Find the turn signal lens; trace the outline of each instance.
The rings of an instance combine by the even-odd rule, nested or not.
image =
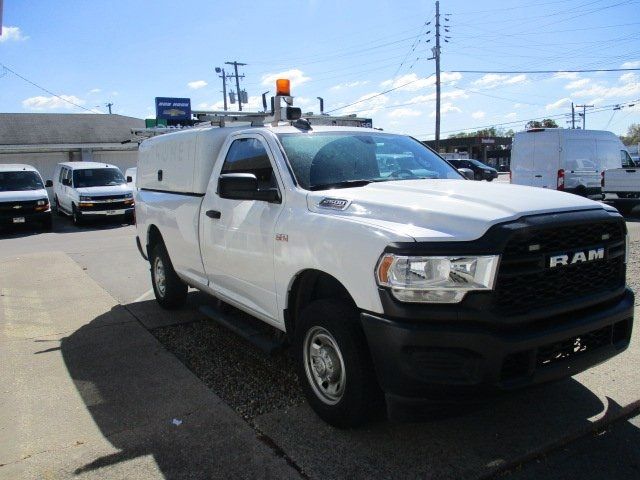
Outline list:
[[[276,95],[279,96],[290,96],[290,80],[288,79],[277,79],[276,82]]]

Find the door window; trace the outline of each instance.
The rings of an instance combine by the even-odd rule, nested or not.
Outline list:
[[[635,167],[634,163],[629,154],[626,150],[620,150],[622,166],[624,168],[631,168]]]
[[[66,169],[63,167],[60,169],[59,176],[58,180],[61,185],[62,183],[63,178],[65,178]]]
[[[221,170],[221,174],[234,173],[250,173],[255,175],[258,181],[258,189],[277,187],[277,183],[273,169],[266,149],[263,143],[259,140],[255,138],[241,138],[233,142],[230,147]]]

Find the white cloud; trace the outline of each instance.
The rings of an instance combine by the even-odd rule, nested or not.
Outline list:
[[[622,68],[640,68],[640,60],[636,60],[638,61],[632,61],[626,62],[621,65]]]
[[[546,105],[545,108],[547,111],[559,109],[571,104],[571,99],[569,98],[563,98],[553,103],[549,104]]]
[[[517,108],[521,108],[524,106],[520,103],[515,103],[513,106],[513,108],[519,109]]]
[[[461,113],[462,110],[458,107],[454,105],[450,102],[446,102],[442,104],[441,109],[441,115],[443,115],[449,113]],[[435,109],[430,115],[430,117],[435,117],[436,115]]]
[[[28,98],[22,101],[22,104],[24,108],[32,110],[43,110],[66,109],[72,109],[76,108],[70,102],[80,105],[84,105],[85,101],[73,95],[60,95],[59,97],[53,96],[37,96]]]
[[[203,88],[207,86],[209,84],[204,80],[195,80],[197,81],[192,81],[187,83],[187,86],[191,89],[195,90]]]
[[[262,85],[263,85],[275,88],[275,83],[277,79],[289,79],[291,88],[293,89],[305,83],[311,79],[311,77],[305,76],[301,70],[297,69],[291,69],[286,71],[275,73],[266,74],[262,76]]]
[[[517,118],[517,113],[515,112],[511,112],[505,115],[506,120],[507,119],[512,120]]]
[[[336,85],[330,88],[330,90],[338,90],[346,88],[352,88],[366,85],[370,83],[369,79],[364,81],[360,81],[348,82]]]
[[[355,100],[360,103],[342,109],[337,115],[356,113],[363,116],[370,115],[378,111],[390,101],[389,97],[385,95],[380,95],[379,92],[373,92],[362,96]]]
[[[250,111],[257,111],[262,110],[262,100],[261,96],[248,96],[248,103],[243,103],[243,110]],[[198,109],[203,110],[224,111],[224,103],[222,99],[218,101],[213,103],[200,102],[197,106]],[[231,113],[238,111],[238,103],[232,104],[228,101],[228,112]]]
[[[572,81],[566,85],[565,84],[565,89],[567,89],[571,90],[581,88],[585,86],[590,83],[591,80],[586,78],[582,78],[584,79],[577,79]]]
[[[479,111],[476,111],[471,114],[471,117],[475,119],[481,119],[485,117],[486,113],[483,111]]]
[[[11,41],[26,41],[29,37],[23,34],[19,27],[11,26],[2,26],[2,33],[0,36],[0,43]]]
[[[640,82],[636,82],[626,83],[622,85],[609,87],[602,85],[594,85],[586,89],[578,91],[574,91],[573,95],[577,97],[590,97],[592,96],[605,98],[616,97],[626,97],[640,95]]]
[[[554,72],[553,78],[566,79],[577,79],[578,77],[578,73],[576,72],[566,72],[560,71],[555,73]]]
[[[480,87],[489,88],[494,88],[501,85],[509,85],[523,83],[527,81],[527,78],[525,74],[513,75],[499,74],[495,74],[486,74],[479,79],[473,82],[473,84]]]
[[[418,110],[407,108],[398,108],[396,109],[395,109],[389,113],[389,117],[394,118],[410,117],[414,117],[422,115],[422,112]]]
[[[380,83],[381,87],[398,89],[400,91],[416,91],[425,88],[435,86],[435,76],[421,77],[414,73],[410,73],[396,78],[386,80]],[[441,84],[445,85],[447,84],[452,85],[462,78],[462,74],[455,72],[443,72],[441,75]]]
[[[89,94],[96,94],[101,92],[102,90],[99,88],[94,88],[89,91]]]
[[[441,99],[448,99],[469,98],[465,90],[459,89],[449,91],[441,93]],[[423,103],[431,101],[435,101],[436,97],[435,91],[434,93],[412,97],[407,103]]]
[[[635,72],[626,72],[620,76],[619,81],[626,84],[638,82],[638,74]]]

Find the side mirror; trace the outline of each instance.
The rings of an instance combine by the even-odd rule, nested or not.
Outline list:
[[[47,188],[53,187],[53,183],[52,180],[46,180],[45,185],[46,189]]]
[[[126,182],[128,183],[132,183],[133,181],[133,180],[132,176],[127,176],[126,178]]]
[[[474,180],[475,178],[473,170],[466,168],[459,168],[458,171],[460,173],[468,180]]]
[[[257,178],[254,174],[246,173],[234,173],[232,174],[222,174],[219,179],[218,186],[218,195],[222,198],[241,200],[257,200],[280,203],[280,197],[278,188],[258,189],[258,183]]]

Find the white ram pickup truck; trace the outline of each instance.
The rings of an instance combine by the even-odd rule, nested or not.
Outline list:
[[[636,206],[640,205],[640,168],[636,167],[635,163],[626,150],[621,150],[621,168],[610,169],[602,172],[602,188],[605,202],[613,204],[621,213],[630,213]]]
[[[407,406],[453,398],[458,402],[469,397],[503,391],[573,375],[622,352],[628,346],[632,329],[634,296],[625,283],[627,234],[624,220],[614,208],[568,193],[519,186],[468,181],[435,153],[413,138],[363,128],[315,127],[302,122],[234,128],[196,128],[146,139],[140,146],[136,197],[137,241],[141,254],[150,261],[152,285],[158,302],[167,309],[183,305],[189,285],[224,301],[282,331],[292,346],[306,398],[320,417],[339,428],[363,423],[384,400],[392,416]]]

